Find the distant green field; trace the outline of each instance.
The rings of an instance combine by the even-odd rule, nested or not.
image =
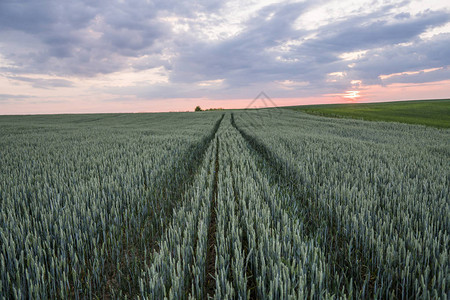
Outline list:
[[[340,104],[299,106],[287,107],[291,109],[300,110],[312,114],[330,117],[363,119],[373,121],[389,121],[424,125],[443,128],[450,128],[450,99],[444,99],[442,100],[427,100],[405,101],[393,102],[373,103]]]

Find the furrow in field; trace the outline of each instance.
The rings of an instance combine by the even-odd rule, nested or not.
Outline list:
[[[194,182],[193,186],[186,192],[182,206],[174,211],[173,219],[161,239],[158,251],[152,254],[150,261],[150,265],[146,267],[145,271],[140,281],[140,289],[142,297],[152,299],[161,299],[165,297],[181,299],[191,296],[198,298],[204,295],[205,270],[207,262],[206,257],[208,244],[207,239],[211,207],[211,203],[214,180],[214,163],[215,143],[213,143],[208,150],[200,171]]]
[[[215,299],[247,299],[248,291],[245,267],[245,253],[243,247],[243,232],[240,223],[239,214],[240,208],[235,200],[232,182],[231,159],[229,155],[229,149],[232,145],[229,139],[229,115],[221,133],[220,160],[217,212],[218,213],[217,240],[216,288]]]
[[[36,116],[30,116],[18,121],[19,126],[2,127],[7,133],[0,142],[0,185],[1,189],[0,220],[0,294],[8,298],[116,298],[133,297],[139,292],[138,281],[141,271],[148,264],[156,242],[172,217],[173,206],[179,205],[186,186],[190,186],[207,149],[219,125],[217,113],[204,116],[181,114],[137,114],[124,116],[119,120],[108,120],[87,124],[91,116],[49,116],[44,119]]]
[[[215,288],[215,281],[216,259],[216,238],[217,216],[217,199],[218,187],[219,165],[219,139],[220,138],[216,137],[215,159],[214,164],[214,178],[212,194],[209,216],[208,232],[207,237],[207,245],[205,273],[206,273],[205,288],[205,297],[209,298],[214,296]]]
[[[246,240],[248,253],[245,253],[245,266],[250,269],[255,279],[247,278],[248,289],[253,288],[252,280],[256,280],[255,291],[247,290],[247,295],[262,299],[309,298],[322,298],[331,297],[325,279],[325,258],[321,250],[313,240],[304,235],[302,224],[295,219],[290,218],[281,205],[286,201],[285,195],[278,193],[279,187],[269,184],[265,173],[260,171],[257,166],[257,160],[252,150],[230,121],[227,140],[230,144],[228,154],[232,161],[230,172],[233,182],[232,186],[237,193],[239,224],[243,232],[243,237],[242,241]]]
[[[289,215],[289,217],[298,219],[302,224],[305,235],[312,239],[316,239],[324,230],[321,226],[323,225],[321,221],[324,210],[304,200],[301,196],[301,194],[296,192],[300,187],[294,185],[292,179],[295,178],[295,171],[288,166],[275,159],[273,154],[265,145],[261,143],[255,138],[237,126],[233,114],[232,119],[232,124],[245,140],[251,149],[260,156],[260,167],[266,172],[271,173],[272,181],[276,183],[285,193],[287,192],[292,200],[291,205],[299,203],[303,205],[301,209],[302,215]],[[344,283],[344,281],[338,279],[340,274],[344,274],[350,270],[350,261],[346,260],[335,261],[330,259],[330,253],[338,253],[342,251],[342,247],[347,243],[339,233],[336,226],[329,226],[327,234],[332,240],[327,241],[320,239],[318,244],[325,252],[327,270],[326,283],[329,288],[336,293],[340,293]],[[352,274],[348,273],[346,277],[350,278]],[[355,286],[355,288],[362,288],[362,286]]]
[[[194,177],[194,181],[186,190],[180,207],[174,210],[172,221],[163,235],[158,245],[158,250],[151,255],[150,261],[139,281],[140,293],[143,298],[158,299],[165,297],[170,299],[203,298],[214,295],[215,285],[214,279],[215,265],[216,207],[219,160],[218,156],[219,150],[219,144],[218,133],[223,115],[215,127],[213,139],[205,154],[199,170]]]
[[[200,169],[206,158],[208,149],[214,141],[217,132],[224,117],[223,114],[216,122],[209,135],[203,138],[199,144],[193,145],[189,148],[179,160],[189,162],[186,173],[188,175],[180,179],[179,172],[179,163],[175,162],[165,170],[169,170],[167,175],[161,174],[152,174],[153,178],[149,178],[149,181],[163,188],[160,193],[161,198],[159,202],[160,207],[152,207],[153,215],[149,215],[146,219],[150,222],[161,221],[152,226],[151,236],[151,240],[146,239],[144,234],[146,231],[146,221],[142,222],[140,226],[140,237],[148,242],[150,247],[145,246],[140,249],[124,249],[124,253],[130,252],[130,250],[134,250],[132,253],[137,265],[135,274],[138,274],[145,266],[142,262],[149,263],[147,258],[152,251],[159,249],[161,236],[172,218],[172,214],[177,205],[185,201],[187,196],[195,181]],[[139,294],[139,276],[131,276],[135,279],[129,280],[128,285],[132,286],[130,296]],[[154,198],[155,195],[148,194],[148,198]],[[110,277],[114,277],[114,273],[110,273]],[[114,265],[110,269],[115,270]],[[132,234],[126,233],[127,237]]]
[[[248,236],[247,232],[241,236],[241,246],[243,250],[243,256],[246,260],[245,269],[245,275],[247,290],[250,299],[258,299],[257,294],[257,286],[256,277],[253,270],[251,265],[247,263],[249,258],[250,258],[251,250],[249,249]],[[229,151],[228,154],[230,157],[230,169],[231,187],[233,192],[234,200],[239,211],[237,212],[238,214],[241,209],[240,205],[241,201],[239,194],[236,184],[236,178],[235,178],[238,174],[232,172],[236,172],[235,166],[233,164],[233,160]],[[242,223],[242,220],[239,221]]]
[[[433,154],[432,150],[445,148],[442,138],[447,134],[443,131],[400,124],[363,124],[359,121],[331,121],[309,116],[304,117],[287,112],[283,113],[286,117],[274,120],[267,111],[258,115],[266,126],[256,127],[240,116],[236,127],[254,151],[260,155],[260,167],[269,169],[271,176],[283,189],[292,193],[293,197],[286,207],[292,218],[304,220],[306,233],[319,244],[326,254],[328,283],[332,292],[340,296],[382,298],[449,298],[445,275],[449,266],[444,262],[448,256],[448,179],[445,165],[449,161],[444,157]],[[419,133],[426,134],[425,138],[417,139]]]

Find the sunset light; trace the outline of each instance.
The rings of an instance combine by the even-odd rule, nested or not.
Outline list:
[[[356,101],[357,99],[361,97],[360,92],[361,91],[346,91],[346,94],[342,97],[348,99],[352,101]]]
[[[0,299],[332,299],[449,299],[449,229],[450,53],[450,0],[233,0],[211,1],[118,0],[114,1],[0,0],[0,245]]]
[[[412,99],[431,99],[450,97],[450,71],[448,46],[450,42],[450,6],[447,1],[437,0],[423,1],[415,0],[399,1],[394,5],[388,0],[374,2],[370,0],[352,1],[273,0],[247,1],[231,0],[191,5],[184,1],[175,1],[169,6],[157,1],[120,1],[114,4],[104,0],[94,4],[78,0],[68,3],[52,0],[37,3],[25,0],[19,5],[14,1],[0,1],[0,114],[128,112],[192,111],[198,104],[204,107],[245,108],[259,92],[264,91],[280,106],[326,103],[371,102]]]

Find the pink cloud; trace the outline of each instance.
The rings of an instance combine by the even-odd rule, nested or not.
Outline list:
[[[253,99],[221,99],[221,100],[202,98],[197,99],[189,98],[157,99],[148,100],[136,98],[113,99],[114,96],[102,95],[102,99],[90,98],[79,101],[80,97],[66,98],[60,101],[54,101],[36,98],[26,99],[19,101],[5,101],[0,104],[0,114],[10,115],[15,114],[45,114],[68,113],[114,113],[121,112],[125,113],[146,112],[191,111],[198,105],[205,109],[210,108],[218,108],[233,109],[246,108]],[[360,86],[358,91],[345,91],[335,94],[326,94],[317,97],[279,98],[274,95],[270,95],[277,106],[285,106],[358,102],[375,102],[405,100],[450,98],[450,80],[428,83],[393,84],[386,86],[373,85],[367,86]],[[349,97],[355,95],[360,97]]]

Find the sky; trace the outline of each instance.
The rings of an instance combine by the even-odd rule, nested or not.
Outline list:
[[[437,0],[421,1],[353,1],[349,0],[327,1],[239,1],[205,0],[189,1],[97,0],[0,0],[0,114],[131,112],[192,111],[198,104],[203,108],[246,108],[262,90],[279,106],[292,105],[450,98],[450,2]]]

